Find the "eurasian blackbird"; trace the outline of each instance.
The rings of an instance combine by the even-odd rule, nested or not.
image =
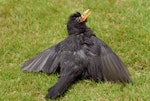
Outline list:
[[[48,94],[45,96],[48,98],[54,99],[58,97],[66,91],[70,85],[76,81],[86,79],[90,79],[96,82],[103,81],[120,82],[124,84],[127,83],[132,82],[128,71],[126,67],[119,57],[115,54],[109,46],[101,40],[97,38],[95,34],[93,33],[91,29],[86,26],[87,19],[91,12],[87,9],[82,15],[78,12],[75,13],[70,16],[67,24],[68,36],[67,38],[55,45],[45,50],[38,55],[30,59],[23,64],[21,69],[24,71],[31,72],[44,72],[48,74],[58,72],[60,73],[60,77],[57,83],[52,87],[48,90]]]

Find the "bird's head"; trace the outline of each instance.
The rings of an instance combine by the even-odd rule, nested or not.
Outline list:
[[[67,24],[67,27],[69,35],[81,33],[85,31],[86,27],[87,18],[88,18],[91,13],[89,10],[87,10],[82,14],[81,14],[78,12],[75,13],[70,16]]]

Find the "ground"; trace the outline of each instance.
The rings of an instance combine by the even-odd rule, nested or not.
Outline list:
[[[150,13],[150,0],[52,0],[0,0],[0,101],[45,101],[44,97],[47,93],[47,89],[56,83],[59,76],[58,74],[47,75],[43,73],[26,73],[21,71],[20,68],[24,61],[34,56],[45,49],[59,42],[67,37],[66,23],[69,15],[77,11],[82,12],[89,8],[92,12],[91,16],[89,17],[87,25],[91,28],[98,38],[100,38],[106,42],[120,57],[125,64],[128,68],[131,74],[131,78],[133,79],[133,84],[128,84],[124,87],[122,84],[106,82],[104,83],[96,83],[92,81],[88,80],[81,81],[71,86],[67,92],[57,100],[62,101],[129,101],[146,101],[150,100]]]

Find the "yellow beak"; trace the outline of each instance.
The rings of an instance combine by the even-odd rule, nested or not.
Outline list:
[[[83,13],[79,19],[79,22],[83,22],[84,21],[88,18],[91,13],[89,9],[84,12]]]

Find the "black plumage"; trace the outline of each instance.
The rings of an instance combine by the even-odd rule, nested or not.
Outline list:
[[[96,37],[91,30],[91,29],[86,26],[86,24],[87,20],[82,21],[80,22],[77,20],[83,16],[78,12],[73,14],[69,17],[69,19],[67,24],[68,36],[68,37],[59,43],[43,51],[43,52],[31,59],[30,59],[23,64],[22,69],[23,71],[32,72],[39,72],[41,71],[49,74],[54,73],[58,71],[60,72],[60,77],[57,83],[52,87],[48,90],[48,94],[45,96],[52,99],[56,98],[65,92],[69,86],[70,85],[74,82],[80,79],[90,79],[97,82],[100,81],[109,81],[126,83],[131,82],[131,80],[129,76],[129,73],[126,67],[120,59],[112,50],[112,49],[101,40]]]

